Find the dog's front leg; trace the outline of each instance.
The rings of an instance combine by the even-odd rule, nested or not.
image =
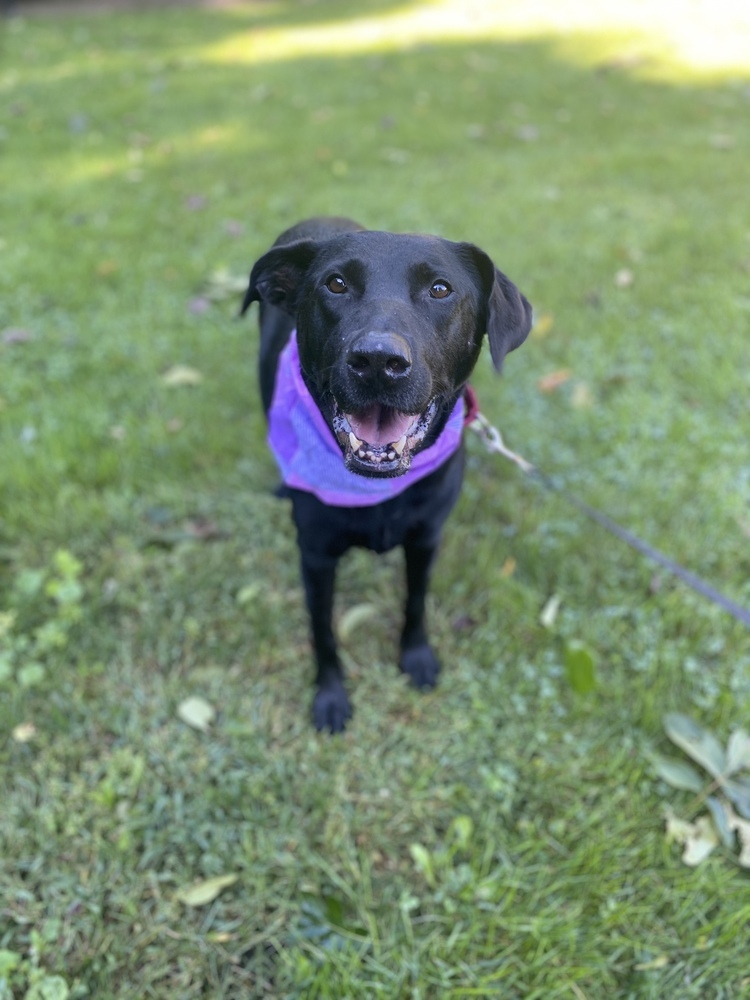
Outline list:
[[[316,690],[312,708],[314,725],[318,731],[328,730],[332,733],[342,732],[353,712],[343,682],[343,671],[338,657],[332,623],[335,577],[337,559],[302,556],[302,572],[307,604],[310,616],[316,665]]]
[[[404,624],[401,641],[400,669],[410,677],[412,683],[420,689],[431,688],[436,685],[440,664],[428,641],[425,624],[425,606],[431,568],[437,552],[437,545],[427,546],[408,541],[404,546],[406,565],[407,595]]]

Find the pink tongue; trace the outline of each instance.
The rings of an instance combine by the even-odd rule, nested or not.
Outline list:
[[[346,416],[355,435],[360,439],[371,445],[381,447],[398,441],[411,426],[415,419],[413,415],[403,414],[397,411],[375,406],[356,415],[348,414]]]

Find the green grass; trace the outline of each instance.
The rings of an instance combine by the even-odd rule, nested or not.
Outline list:
[[[397,33],[408,8],[372,0],[357,11],[394,26],[391,40],[334,47],[352,17],[351,4],[277,2],[210,12],[187,8],[8,20],[3,26],[0,72],[0,608],[14,611],[0,668],[0,997],[235,998],[737,998],[747,993],[748,874],[725,849],[691,870],[664,837],[664,805],[688,817],[688,798],[656,780],[647,751],[667,749],[661,715],[682,710],[723,736],[746,721],[750,707],[750,643],[746,630],[471,442],[466,488],[447,534],[429,611],[445,671],[438,691],[424,696],[407,689],[393,666],[402,588],[400,557],[352,553],[342,565],[338,612],[371,601],[380,609],[344,642],[356,717],[343,738],[318,737],[309,724],[311,663],[293,534],[266,446],[255,377],[256,321],[236,321],[237,297],[206,303],[205,284],[219,269],[241,276],[282,229],[310,213],[350,214],[372,228],[427,231],[479,243],[529,296],[544,321],[496,381],[485,358],[474,380],[484,409],[516,450],[747,606],[750,602],[748,410],[750,67],[700,72],[632,28],[412,39]],[[564,677],[565,647],[580,640],[595,654],[597,690],[577,696]],[[238,875],[213,902],[191,909],[175,897],[197,879]],[[176,708],[189,695],[205,697],[218,714],[208,734],[186,726]],[[197,387],[167,387],[161,376],[178,363],[202,373]],[[540,392],[539,379],[562,368],[572,375],[556,392]],[[552,629],[538,616],[552,594],[563,598]],[[74,554],[83,570],[54,561],[59,549]],[[616,287],[619,271],[632,271],[632,285]]]

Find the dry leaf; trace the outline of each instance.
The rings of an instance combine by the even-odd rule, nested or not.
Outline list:
[[[622,289],[630,288],[634,282],[634,273],[629,269],[621,269],[616,273],[614,281],[616,287]]]
[[[174,365],[161,376],[161,380],[163,384],[169,387],[194,386],[200,385],[203,380],[203,376],[201,372],[194,368],[184,365]]]
[[[236,873],[207,879],[175,892],[175,898],[187,906],[195,907],[205,905],[215,900],[224,889],[236,883],[239,877]]]
[[[184,722],[194,728],[206,733],[215,718],[215,710],[206,700],[198,696],[191,696],[180,703],[177,709],[177,715]]]
[[[500,576],[503,578],[508,578],[513,575],[517,567],[517,560],[510,555],[504,562],[500,571]]]
[[[551,393],[564,384],[572,377],[572,370],[568,369],[561,369],[552,372],[540,378],[537,383],[538,388],[543,392],[547,393]]]
[[[532,337],[542,339],[551,331],[554,325],[554,316],[550,313],[542,313],[538,316],[535,316],[531,332]]]
[[[694,832],[685,843],[685,848],[682,858],[683,862],[692,867],[696,866],[706,859],[718,844],[719,840],[710,818],[706,815],[697,819],[694,825]]]
[[[540,615],[540,624],[546,628],[552,628],[555,622],[561,605],[562,599],[559,595],[552,595],[545,604]]]
[[[357,631],[361,625],[377,616],[380,612],[376,604],[369,603],[362,603],[353,606],[343,613],[339,622],[338,631],[341,638],[345,641]]]
[[[580,409],[590,408],[594,403],[594,397],[587,383],[583,382],[578,382],[575,386],[572,396],[572,404],[575,408]]]
[[[708,857],[719,843],[719,839],[710,818],[706,816],[699,817],[694,824],[679,819],[669,812],[667,818],[667,833],[668,839],[676,841],[684,846],[682,861],[687,865],[693,867],[698,865]]]
[[[21,743],[26,743],[32,740],[36,734],[37,730],[33,722],[29,722],[18,724],[12,731],[12,736],[15,741]]]

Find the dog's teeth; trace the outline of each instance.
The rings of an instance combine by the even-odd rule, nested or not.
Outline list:
[[[364,448],[365,447],[360,447],[358,451],[357,452],[357,456],[362,459],[366,458],[366,452]]]
[[[403,453],[407,442],[406,435],[403,435],[399,440],[391,445],[391,449],[399,456]]]
[[[353,432],[349,432],[349,441],[353,451],[356,452],[362,447],[363,442],[357,438]]]
[[[388,461],[392,461],[396,459],[396,452],[392,450],[390,450],[387,455]]]

